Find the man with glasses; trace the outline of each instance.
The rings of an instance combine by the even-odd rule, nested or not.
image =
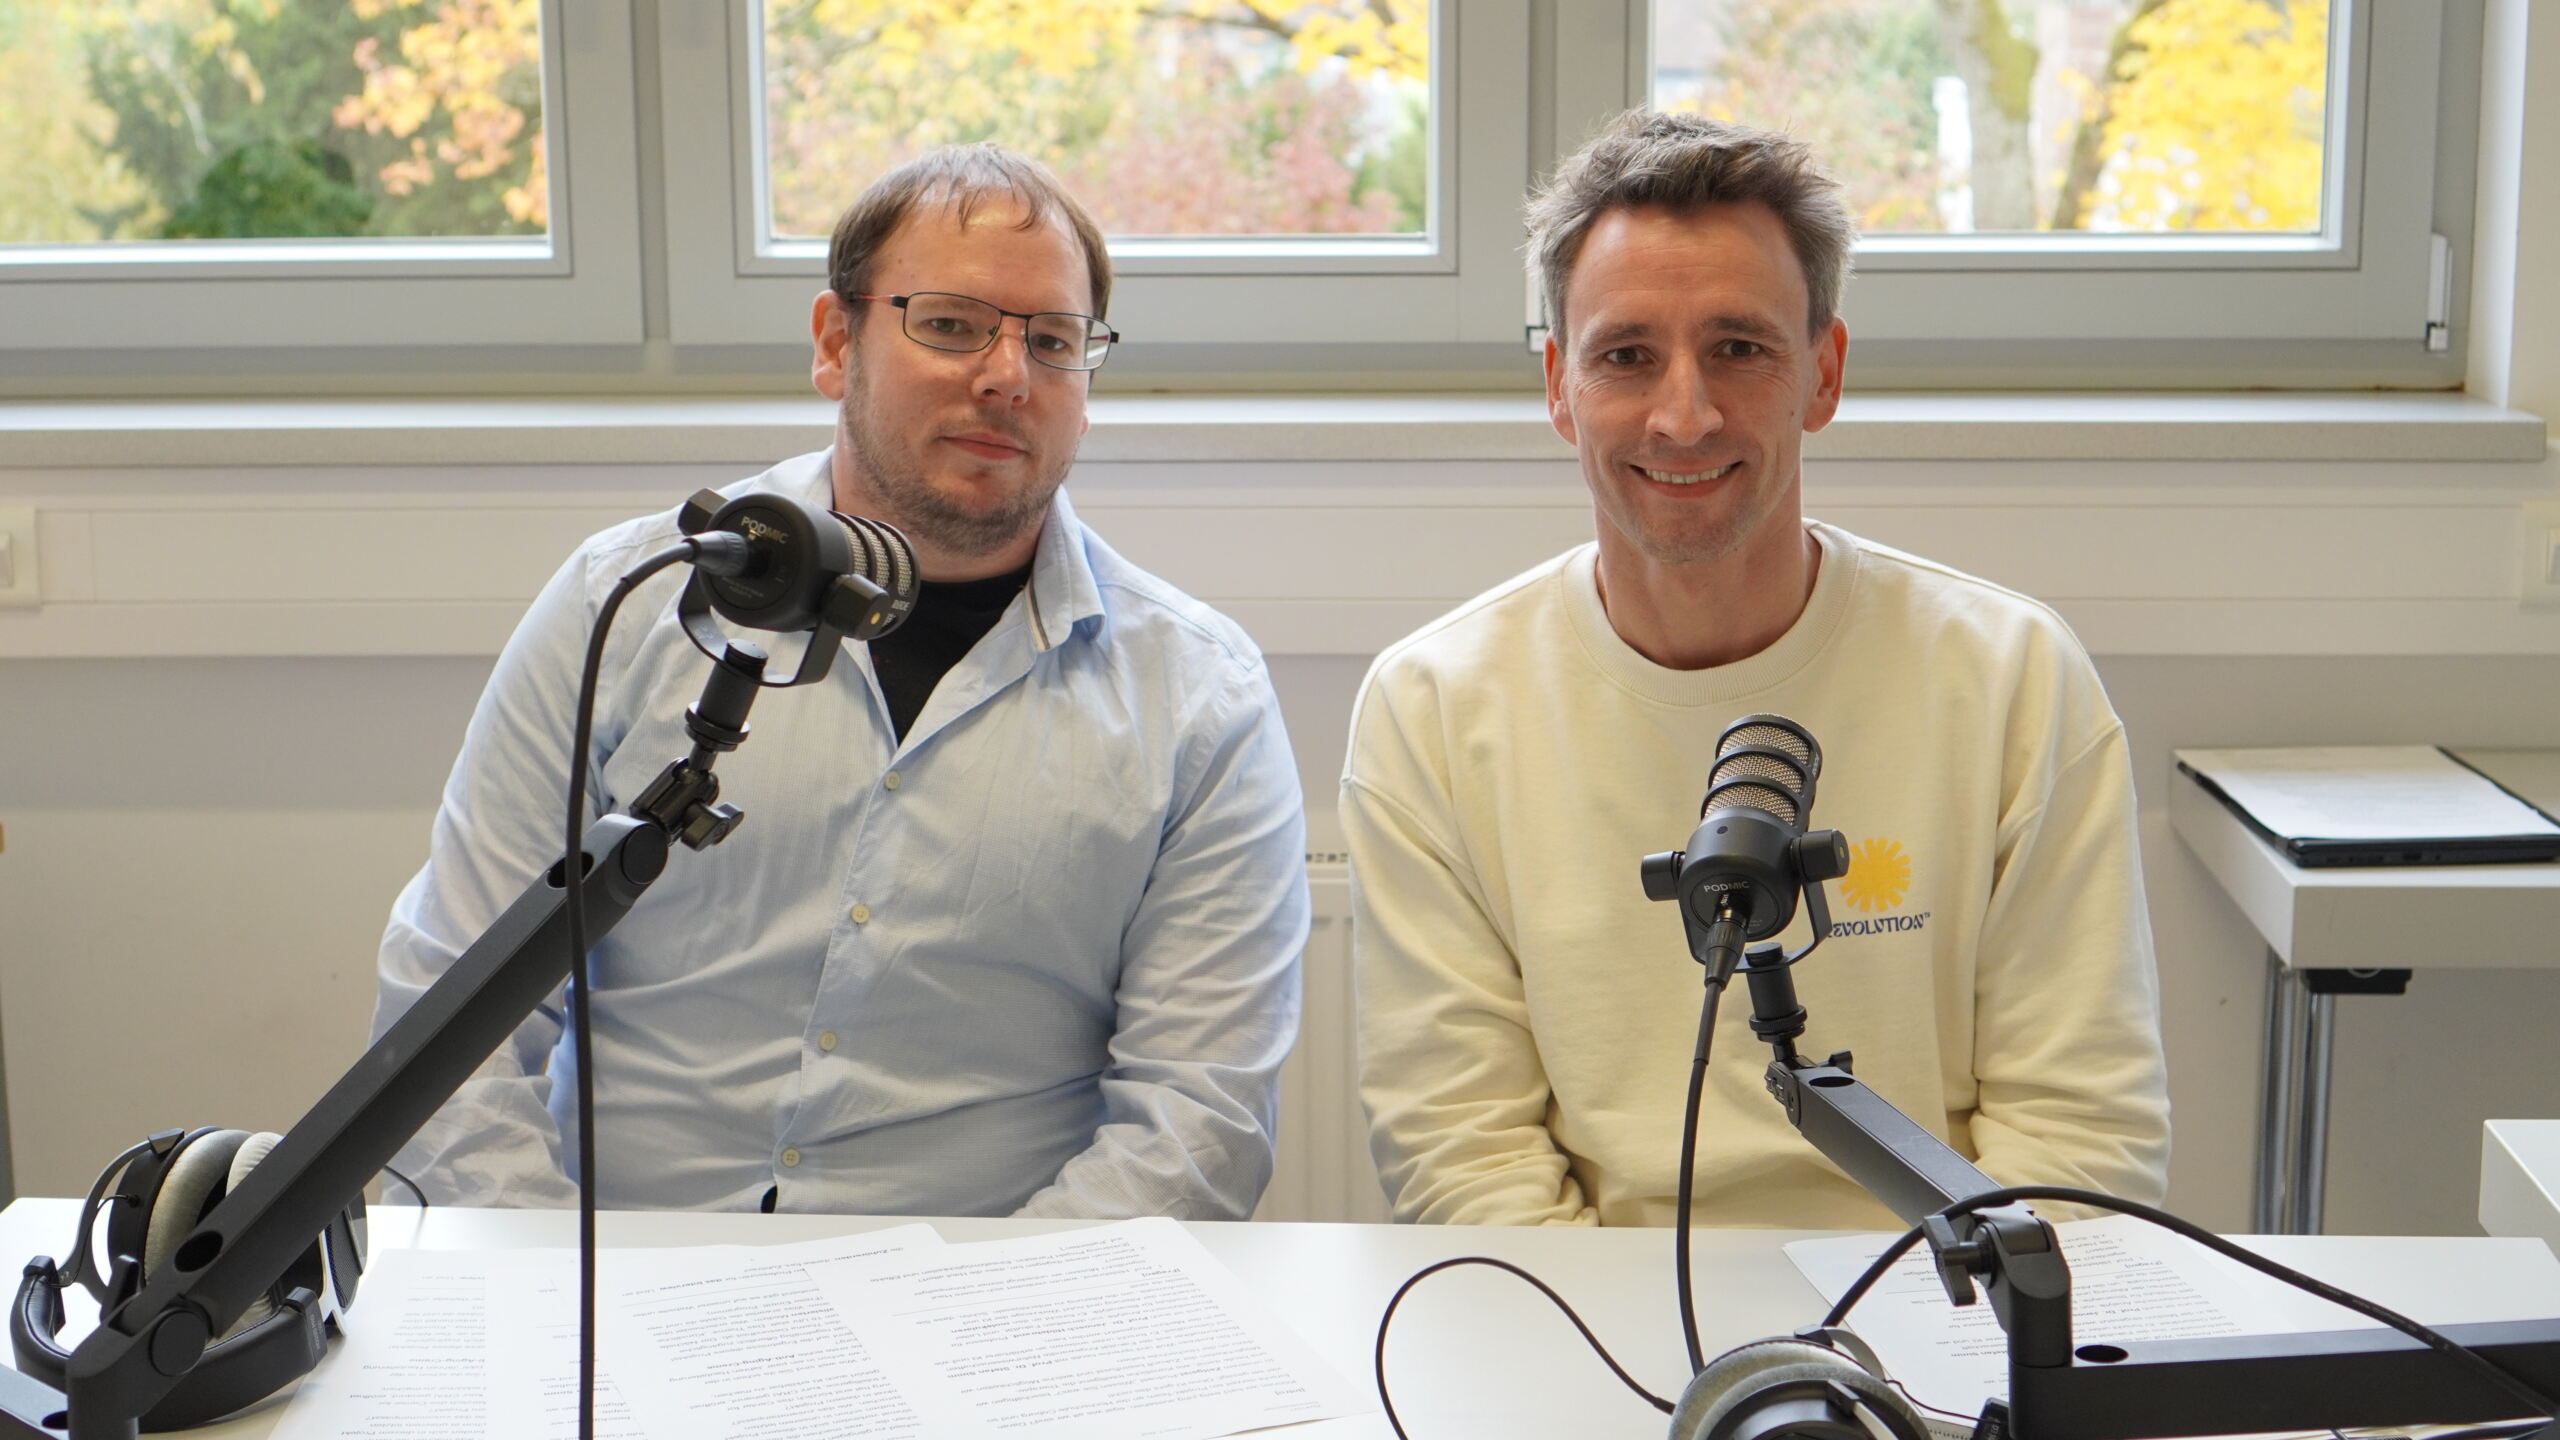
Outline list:
[[[1278,1070],[1294,1039],[1307,905],[1296,771],[1261,656],[1233,623],[1121,559],[1078,520],[1060,488],[1086,427],[1090,375],[1109,355],[1109,258],[1096,225],[1041,166],[988,145],[930,153],[873,184],[840,221],[812,318],[814,386],[838,407],[835,444],[726,489],[775,492],[897,525],[914,544],[924,592],[903,627],[841,659],[825,681],[759,703],[752,742],[723,761],[724,793],[748,819],[719,849],[682,856],[593,955],[597,1185],[604,1206],[1244,1219],[1269,1178]],[[545,590],[500,659],[444,798],[428,863],[399,899],[382,948],[377,1036],[556,854],[577,677],[590,621],[615,579],[677,534],[672,512],[627,523],[589,540]],[[394,1161],[439,1200],[470,1204],[570,1204],[575,1052],[554,1013],[531,1020]],[[673,613],[683,577],[671,571],[633,594],[605,652],[589,778],[598,812],[616,810],[688,746],[681,723],[706,670]]]

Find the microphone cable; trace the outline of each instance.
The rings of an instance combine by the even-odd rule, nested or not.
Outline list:
[[[1730,958],[1741,950],[1742,927],[1728,904],[1720,908],[1714,934],[1724,942],[1719,952],[1727,960],[1708,967],[1705,992],[1686,1095],[1677,1181],[1674,1238],[1675,1287],[1683,1337],[1693,1377],[1706,1367],[1694,1297],[1691,1258],[1692,1209],[1697,1141],[1701,1115],[1703,1087],[1721,998],[1731,971]]]
[[[1647,1390],[1612,1356],[1586,1322],[1558,1292],[1524,1268],[1510,1262],[1487,1256],[1460,1256],[1435,1262],[1409,1276],[1396,1290],[1382,1313],[1373,1351],[1373,1371],[1376,1390],[1393,1434],[1400,1440],[1409,1440],[1390,1397],[1385,1370],[1387,1332],[1393,1318],[1404,1297],[1425,1278],[1464,1265],[1485,1265],[1513,1275],[1533,1286],[1563,1312],[1584,1340],[1626,1387],[1664,1415],[1673,1414],[1676,1404]]]
[[[576,705],[568,779],[562,881],[567,890],[566,931],[571,960],[569,976],[571,1023],[577,1057],[576,1115],[578,1119],[579,1265],[578,1440],[595,1440],[596,1218],[594,1127],[594,1072],[583,898],[586,864],[583,846],[587,768],[594,709],[606,639],[620,606],[642,583],[670,566],[699,558],[705,547],[703,537],[690,537],[643,560],[619,580],[602,603],[591,626]]]

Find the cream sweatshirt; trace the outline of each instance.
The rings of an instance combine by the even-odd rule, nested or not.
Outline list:
[[[1834,934],[1795,971],[1812,1058],[1850,1049],[1864,1081],[2004,1183],[2078,1184],[2154,1203],[2164,1194],[2168,1139],[2157,986],[2138,864],[2127,743],[2085,653],[2055,613],[2018,593],[1814,523],[1823,556],[1808,607],[1780,641],[1744,661],[1694,672],[1660,668],[1619,640],[1600,605],[1592,545],[1565,554],[1473,600],[1383,653],[1356,704],[1341,801],[1351,851],[1362,1076],[1374,1152],[1399,1220],[1471,1223],[1669,1224],[1674,1212],[1682,1105],[1703,988],[1675,907],[1643,897],[1638,861],[1688,840],[1721,729],[1746,712],[1778,712],[1807,726],[1826,757],[1811,824],[1846,833],[1853,866],[1830,890]],[[1707,1225],[1886,1229],[1896,1222],[1793,1131],[1761,1083],[1771,1052],[1748,1031],[1749,997],[1737,977],[1721,1009],[1702,1113],[1694,1216]]]

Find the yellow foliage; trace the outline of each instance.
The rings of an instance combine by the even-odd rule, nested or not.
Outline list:
[[[1239,56],[1248,76],[1260,73],[1265,52],[1320,86],[1382,74],[1420,86],[1428,71],[1430,0],[767,0],[764,10],[771,193],[777,225],[787,233],[822,233],[848,190],[898,156],[935,144],[993,138],[1073,172],[1083,159],[1132,142],[1127,97],[1141,89],[1156,101],[1196,76],[1204,58]],[[1205,119],[1183,139],[1196,142],[1213,123]]]
[[[354,58],[366,77],[363,91],[341,102],[331,116],[338,125],[411,140],[407,155],[384,166],[378,174],[387,192],[401,196],[433,181],[442,169],[461,181],[488,177],[514,162],[527,122],[526,113],[500,93],[520,72],[540,67],[539,0],[438,0],[432,16],[400,33],[398,62],[388,60],[374,41],[360,43]],[[530,144],[531,174],[522,186],[510,188],[501,199],[512,217],[525,223],[548,225],[544,151],[536,135]],[[424,0],[351,0],[359,15],[422,7]],[[432,145],[420,132],[441,114],[448,123]]]
[[[2293,0],[2281,7],[2266,0],[2170,0],[2132,26],[2133,47],[2119,68],[2092,217],[2104,229],[2314,232],[2320,227],[2328,39],[2327,0]]]
[[[133,213],[148,200],[144,187],[112,154],[101,158],[86,136],[109,128],[112,115],[89,93],[81,68],[79,39],[91,8],[77,0],[62,0],[54,6],[21,6],[16,43],[0,49],[0,129],[0,205],[0,243],[73,244],[103,240],[104,218]]]
[[[1179,0],[815,0],[807,14],[816,26],[867,52],[867,67],[883,78],[911,77],[931,57],[996,53],[1018,56],[1032,73],[1055,78],[1086,72],[1133,43],[1146,24],[1168,18],[1268,32],[1289,40],[1302,74],[1338,56],[1356,79],[1382,69],[1397,78],[1421,80],[1428,70],[1428,0]]]

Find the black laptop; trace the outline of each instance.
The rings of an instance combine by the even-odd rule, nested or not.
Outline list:
[[[2448,837],[2345,838],[2279,835],[2221,789],[2211,778],[2181,760],[2177,767],[2302,868],[2503,864],[2560,861],[2560,833]],[[2439,751],[2560,826],[2560,751],[2518,750],[2443,750]]]

